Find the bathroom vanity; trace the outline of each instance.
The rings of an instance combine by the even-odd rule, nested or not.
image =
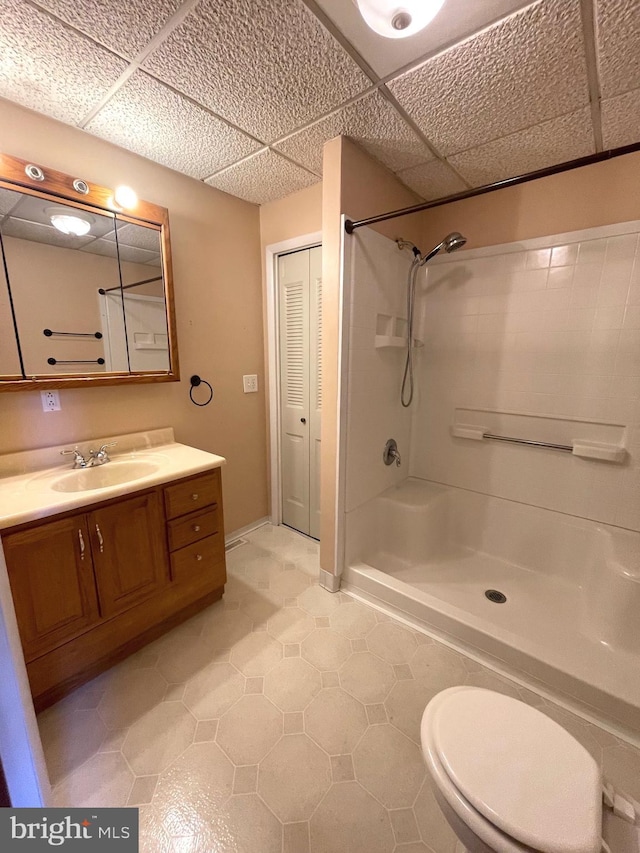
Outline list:
[[[95,468],[41,467],[55,459],[60,447],[0,457],[0,535],[33,697],[38,711],[222,596],[226,579],[221,469],[224,458],[175,443],[171,428],[117,438],[119,451],[108,464]]]

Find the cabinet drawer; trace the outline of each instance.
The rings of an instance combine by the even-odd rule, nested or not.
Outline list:
[[[168,532],[169,550],[174,551],[219,532],[220,528],[218,507],[216,506],[201,512],[191,514],[168,522],[167,526]]]
[[[164,489],[166,514],[169,520],[220,501],[220,474],[218,470],[194,477],[187,481],[169,486]]]
[[[226,580],[226,574],[224,566],[224,539],[220,532],[171,553],[172,577],[175,582],[187,581],[197,576],[205,577],[214,570],[220,574],[219,585],[223,585]],[[212,581],[217,579],[212,577]]]

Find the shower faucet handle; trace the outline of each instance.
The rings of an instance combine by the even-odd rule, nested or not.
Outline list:
[[[383,458],[384,464],[388,466],[392,465],[395,460],[396,467],[400,467],[401,463],[401,456],[398,450],[397,444],[394,439],[389,439],[386,443],[383,453]]]

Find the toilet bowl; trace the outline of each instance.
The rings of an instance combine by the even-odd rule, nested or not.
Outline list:
[[[445,690],[435,696],[426,707],[421,726],[422,749],[437,802],[459,840],[457,853],[629,853],[640,853],[640,829],[636,804],[627,798],[614,794],[608,785],[603,805],[603,780],[597,763],[584,747],[561,726],[538,710],[510,697],[480,688],[461,686]]]

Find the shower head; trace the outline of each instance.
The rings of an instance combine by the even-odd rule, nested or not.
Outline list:
[[[446,236],[442,244],[444,249],[448,254],[459,249],[466,244],[467,240],[465,237],[458,232],[453,232]]]
[[[447,235],[441,243],[436,246],[425,256],[421,260],[420,264],[421,266],[425,264],[443,249],[448,253],[450,253],[459,249],[467,242],[466,238],[458,232],[452,232]]]

